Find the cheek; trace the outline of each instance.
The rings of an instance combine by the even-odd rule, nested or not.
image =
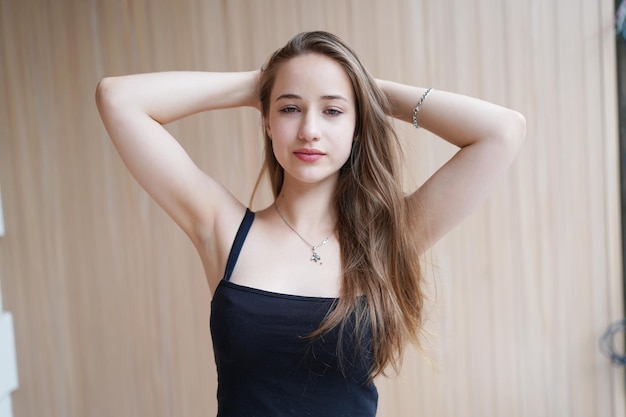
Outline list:
[[[270,119],[267,127],[267,131],[269,135],[273,141],[280,140],[280,138],[285,138],[293,136],[297,128],[294,124],[287,120],[283,120],[279,118],[275,119]]]
[[[341,153],[346,155],[346,157],[350,155],[353,146],[354,138],[354,130],[355,132],[354,124],[350,124],[346,125],[339,136],[338,134],[337,141],[338,145],[341,149]]]
[[[346,135],[337,140],[338,145],[337,146],[342,154],[349,154],[351,151],[352,147],[353,139],[351,134],[346,134]]]
[[[273,155],[276,160],[280,166],[284,166],[288,159],[289,148],[285,142],[283,138],[284,133],[283,133],[278,130],[272,130],[272,139],[270,143],[270,147]]]

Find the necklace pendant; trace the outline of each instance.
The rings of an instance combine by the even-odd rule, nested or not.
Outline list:
[[[312,261],[316,263],[319,261],[321,261],[321,257],[314,250],[310,259]]]

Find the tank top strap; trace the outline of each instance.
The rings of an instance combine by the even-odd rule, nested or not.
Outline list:
[[[224,280],[229,281],[246,238],[254,219],[255,214],[248,208],[246,208],[246,212],[239,227],[229,254],[223,278]]]

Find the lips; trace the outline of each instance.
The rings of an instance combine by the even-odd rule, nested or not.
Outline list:
[[[307,148],[303,148],[297,150],[293,152],[296,157],[301,160],[307,162],[315,162],[321,158],[326,154],[321,151],[316,149]]]

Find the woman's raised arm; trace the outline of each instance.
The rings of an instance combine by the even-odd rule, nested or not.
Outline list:
[[[258,85],[259,71],[233,73],[179,72],[169,72],[142,74],[105,78],[97,86],[96,99],[99,111],[107,131],[125,164],[138,182],[197,244],[201,234],[211,232],[217,212],[222,205],[233,206],[239,204],[224,188],[200,170],[180,145],[162,125],[195,113],[215,109],[248,106],[259,108]]]
[[[525,137],[525,119],[520,113],[485,101],[442,91],[432,90],[419,108],[418,125],[460,148],[458,152],[438,170],[420,187],[408,197],[411,210],[415,211],[419,230],[426,239],[423,243],[423,250],[427,249],[473,212],[493,190],[513,161]],[[379,81],[379,85],[390,100],[394,117],[412,124],[414,108],[427,89],[408,86],[388,81]]]

